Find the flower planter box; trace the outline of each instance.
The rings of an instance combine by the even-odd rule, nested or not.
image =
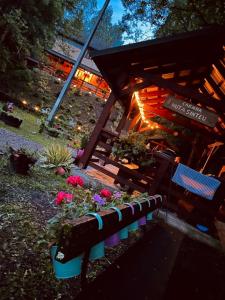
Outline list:
[[[0,119],[6,124],[13,127],[18,128],[19,128],[22,122],[23,121],[15,117],[11,116],[4,112],[3,111],[0,115]]]

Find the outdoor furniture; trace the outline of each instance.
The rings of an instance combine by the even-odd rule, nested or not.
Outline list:
[[[215,229],[214,224],[214,219],[217,214],[224,197],[223,193],[224,187],[224,183],[217,179],[200,173],[182,164],[178,164],[177,168],[172,178],[172,182],[180,186],[185,189],[183,199],[180,203],[181,206],[186,209],[190,208],[188,215],[188,220],[201,231],[206,232],[214,233]],[[177,188],[174,186],[175,190]]]

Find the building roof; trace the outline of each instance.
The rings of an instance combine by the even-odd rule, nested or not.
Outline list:
[[[47,50],[47,51],[52,54],[59,57],[72,63],[76,62],[77,59],[81,50],[79,47],[74,44],[67,43],[64,39],[59,38],[59,39],[56,40],[52,48],[53,49]],[[85,69],[89,70],[89,71],[98,75],[100,75],[100,72],[94,62],[91,58],[84,57],[82,60],[82,67]]]
[[[154,105],[149,109],[146,103],[143,109],[149,111],[153,108],[162,109],[162,104],[169,92],[181,95],[187,100],[218,113],[220,117],[218,127],[214,130],[218,133],[225,130],[225,64],[224,59],[225,31],[225,27],[221,26],[213,26],[199,31],[179,34],[171,37],[156,39],[109,49],[98,51],[93,51],[91,55],[98,68],[116,96],[121,99],[125,105],[129,105],[129,101],[130,96],[133,91],[142,89],[142,96],[143,103],[148,100],[148,104]],[[171,114],[171,121],[174,117]]]
[[[53,50],[46,50],[48,53],[56,57],[63,59],[63,60],[68,62],[72,64],[75,64],[76,62],[77,61],[65,55]],[[94,74],[98,76],[102,76],[100,72],[97,70],[90,67],[86,64],[86,65],[82,63],[80,65],[81,68]]]

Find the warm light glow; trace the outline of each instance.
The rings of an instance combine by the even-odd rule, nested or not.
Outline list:
[[[132,95],[134,96],[140,112],[141,118],[145,124],[147,124],[150,129],[154,129],[159,128],[158,124],[146,119],[144,109],[144,104],[142,103],[138,92],[136,92]]]
[[[27,105],[27,101],[25,100],[24,100],[21,102],[25,105]]]
[[[37,106],[35,106],[34,109],[35,111],[39,111],[39,107]]]
[[[55,116],[55,119],[58,119],[58,116]]]
[[[79,126],[76,128],[80,131],[81,130],[81,126]]]

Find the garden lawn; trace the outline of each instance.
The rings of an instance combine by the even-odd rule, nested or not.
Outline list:
[[[53,143],[58,143],[66,145],[68,143],[67,142],[64,138],[60,137],[61,138],[55,138],[45,134],[44,133],[40,134],[39,131],[40,122],[40,118],[39,116],[27,111],[23,110],[19,108],[15,107],[13,115],[18,118],[23,120],[22,124],[21,124],[20,128],[15,128],[11,126],[6,125],[4,122],[0,121],[0,128],[6,128],[6,129],[14,132],[19,135],[23,136],[28,139],[32,141],[36,142],[44,146],[47,146]]]
[[[47,221],[56,214],[57,209],[53,204],[56,195],[58,191],[67,190],[66,177],[57,176],[51,171],[34,167],[28,176],[18,175],[10,172],[5,157],[0,155],[0,300],[16,299],[25,300],[34,299],[39,300],[46,299],[50,300],[61,299],[74,299],[80,290],[80,277],[67,280],[56,280],[54,276],[49,253],[49,241],[46,235],[47,231],[46,229]],[[109,259],[111,263],[119,256],[139,237],[139,233],[134,238],[121,244],[117,247],[107,251],[107,258],[94,262],[89,265],[88,280],[91,281],[100,273],[109,266]]]

